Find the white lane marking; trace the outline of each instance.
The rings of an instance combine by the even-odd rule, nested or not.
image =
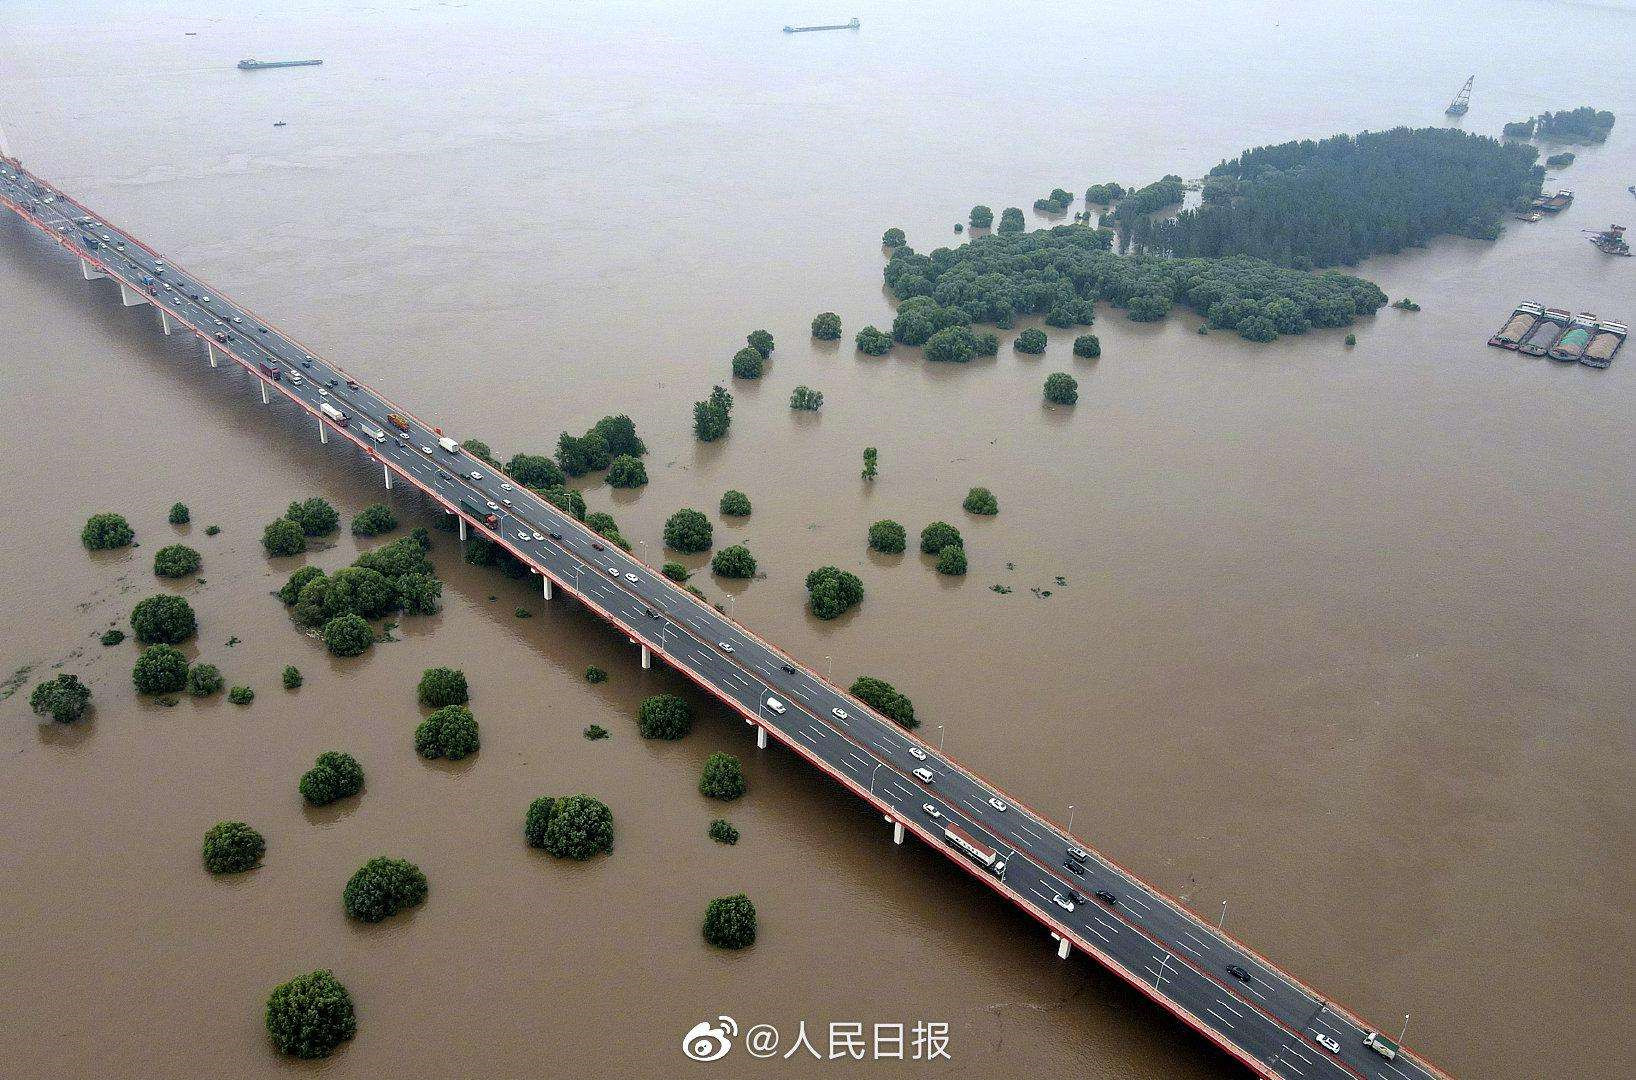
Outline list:
[[[1111,923],[1100,916],[1092,916],[1097,923],[1106,927],[1111,931],[1115,933],[1121,932],[1121,928],[1116,924]]]
[[[1304,1075],[1303,1071],[1292,1063],[1286,1060],[1284,1064],[1298,1075]]]
[[[1245,984],[1244,988],[1265,1002],[1267,997],[1256,987],[1252,984]]]
[[[1144,915],[1147,913],[1147,905],[1140,900],[1134,897],[1127,897],[1124,902],[1140,909]]]
[[[817,740],[812,737],[805,729],[801,729],[796,732],[810,743],[816,747],[818,745]]]
[[[861,772],[861,766],[857,764],[850,755],[843,755],[839,760],[839,764],[855,772]]]
[[[1027,834],[1039,842],[1044,842],[1044,837],[1023,822],[1019,821],[1016,826],[1019,831]]]
[[[815,725],[812,730],[820,736],[824,738],[828,738],[830,734],[821,727]]]
[[[1182,933],[1198,945],[1206,948],[1210,948],[1210,943],[1200,938],[1185,929]]]
[[[1337,1036],[1349,1033],[1335,1027],[1327,1022],[1323,1014],[1318,1015],[1320,1016],[1314,1018],[1314,1025],[1321,1026]]]
[[[792,687],[792,692],[796,695],[804,699],[810,700],[810,695],[809,695],[799,687]]]
[[[1383,1066],[1406,1080],[1413,1080],[1413,1078],[1399,1068],[1387,1062],[1382,1062]]]
[[[1234,1015],[1242,1018],[1244,1014],[1239,1010],[1224,1000],[1219,1000],[1215,1003],[1223,1007],[1234,1013]]]
[[[1312,1062],[1301,1053],[1292,1044],[1286,1046],[1282,1052],[1285,1055],[1293,1055],[1299,1060],[1305,1064],[1310,1065]]]
[[[1189,943],[1185,941],[1178,941],[1177,944],[1193,953],[1202,957],[1204,954],[1199,950]]]
[[[1218,1013],[1212,1008],[1207,1007],[1206,1012],[1215,1017],[1226,1027],[1231,1031],[1233,1028],[1233,1024]]]
[[[1095,926],[1086,924],[1084,928],[1086,932],[1093,934],[1102,940],[1107,944],[1111,944],[1111,939],[1097,930]]]

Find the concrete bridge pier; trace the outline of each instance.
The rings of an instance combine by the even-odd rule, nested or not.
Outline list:
[[[386,490],[392,490],[392,475],[389,467],[383,462],[383,476]]]
[[[1054,932],[1050,935],[1059,942],[1056,952],[1059,959],[1068,959],[1071,953],[1071,943],[1069,939]]]
[[[151,302],[148,296],[137,290],[131,289],[125,282],[121,281],[120,286],[122,305],[127,307],[134,306],[140,306]]]
[[[96,279],[105,278],[107,275],[99,270],[85,258],[81,257],[79,261],[83,278],[88,281]]]
[[[467,523],[465,519],[457,515],[458,531],[458,539],[463,542],[467,539]]]
[[[206,340],[207,351],[207,355],[210,367],[214,369],[218,367],[218,362],[217,355],[212,343]]]
[[[170,336],[172,332],[171,324],[167,313],[163,308],[159,308],[158,310],[163,332],[166,336]]]
[[[266,405],[270,404],[270,400],[268,388],[266,382],[257,380],[259,381],[262,403]]]
[[[765,749],[767,745],[767,732],[764,726],[757,725],[757,749]]]
[[[317,423],[320,437],[320,442],[327,445],[328,441],[327,428],[323,420],[319,419]]]
[[[889,816],[883,816],[883,820],[887,821],[893,825],[893,844],[902,845],[905,831],[903,823],[894,819]]]
[[[553,597],[553,587],[551,579],[547,575],[541,574],[542,580],[543,599],[550,601]]]
[[[648,671],[652,666],[652,655],[649,646],[645,644],[641,644],[640,648],[641,652],[641,668]]]

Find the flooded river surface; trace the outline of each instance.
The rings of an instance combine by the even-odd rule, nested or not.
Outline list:
[[[693,505],[757,554],[766,576],[738,587],[694,579],[738,618],[844,685],[863,672],[893,680],[950,752],[1210,918],[1349,1007],[1464,1078],[1622,1075],[1632,1055],[1636,630],[1636,355],[1600,373],[1483,346],[1517,301],[1636,317],[1636,264],[1598,256],[1579,232],[1636,216],[1636,86],[1623,59],[1636,14],[1619,4],[1004,4],[723,5],[464,3],[61,3],[12,4],[0,45],[1,117],[11,154],[411,409],[509,456],[624,411],[651,447],[645,489],[585,492],[656,565],[666,516]],[[259,530],[293,498],[321,494],[349,515],[381,497],[379,476],[284,405],[264,409],[243,372],[218,370],[9,216],[0,223],[0,443],[10,495],[0,506],[0,667],[32,670],[0,711],[0,911],[8,927],[0,985],[9,1076],[284,1077],[261,1026],[268,989],[302,970],[332,967],[359,1003],[358,1039],[311,1071],[330,1076],[671,1076],[684,1030],[723,1013],[747,1024],[949,1022],[951,1061],[934,1064],[721,1060],[712,1076],[1235,1077],[1240,1069],[1090,961],[1057,962],[1044,931],[914,842],[895,848],[879,817],[713,705],[683,743],[642,742],[631,717],[646,693],[691,690],[577,608],[461,563],[451,535],[435,532],[447,607],[357,660],[331,660],[270,595],[298,562],[266,560]],[[891,322],[878,236],[899,225],[919,251],[950,243],[972,204],[1027,207],[1054,188],[1193,175],[1253,144],[1443,120],[1446,99],[1475,71],[1470,130],[1587,103],[1619,114],[1614,134],[1559,177],[1579,198],[1560,218],[1373,261],[1358,271],[1424,307],[1363,320],[1351,351],[1331,332],[1255,346],[1178,314],[1147,327],[1100,308],[1101,360],[1073,360],[1070,332],[1051,330],[1047,353],[933,368],[912,348],[871,360],[850,346],[858,327]],[[155,591],[151,554],[175,536],[203,551],[195,654],[259,693],[255,703],[137,701],[129,685],[134,643],[103,649],[96,637]],[[437,663],[467,671],[484,746],[469,762],[438,768],[413,754],[414,681]],[[611,804],[619,832],[611,858],[560,866],[520,842],[528,800],[585,791]],[[346,876],[377,853],[413,859],[431,878],[430,902],[409,917],[360,928],[339,910]],[[758,326],[779,343],[761,385],[739,383],[731,437],[711,446],[692,439],[689,411]],[[952,521],[966,533],[970,574],[942,579],[921,556],[869,556],[863,533],[878,518]],[[218,819],[249,820],[269,839],[265,867],[233,881],[199,868],[199,838]],[[295,779],[330,747],[358,756],[369,783],[353,807],[303,810]],[[697,930],[707,900],[743,889],[759,907],[761,941],[737,956],[709,950]],[[36,723],[26,690],[58,664],[94,689],[94,717],[72,730]],[[829,562],[860,574],[868,599],[833,624],[805,614],[803,575]],[[745,759],[751,794],[724,810],[695,791],[701,760],[717,748]],[[100,509],[130,517],[141,547],[91,556],[76,533]],[[1039,385],[1059,369],[1081,380],[1073,410],[1043,409]],[[782,35],[779,26],[857,14],[860,32]],[[840,348],[809,340],[809,319],[831,309],[844,319]],[[324,57],[323,67],[241,73],[246,58]],[[977,483],[997,493],[998,518],[966,516],[960,499]],[[821,415],[791,414],[787,394],[803,382],[826,394]],[[728,522],[714,510],[729,487],[751,496],[754,515]],[[335,569],[358,549],[346,533],[305,561]],[[408,525],[434,523],[426,505],[400,489],[390,499]],[[733,849],[705,838],[716,815],[744,832]],[[858,480],[867,445],[880,448],[880,479]],[[175,500],[192,506],[191,527],[164,523]],[[299,692],[278,688],[288,663],[307,675]]]

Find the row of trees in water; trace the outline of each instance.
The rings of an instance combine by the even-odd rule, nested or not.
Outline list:
[[[1146,255],[1121,256],[1111,252],[1111,232],[1079,225],[1060,225],[1047,231],[979,237],[968,244],[922,255],[905,246],[895,251],[885,270],[886,285],[901,302],[900,318],[912,318],[935,334],[948,327],[988,322],[1009,328],[1020,315],[1043,314],[1052,325],[1090,325],[1094,301],[1101,299],[1124,309],[1134,321],[1158,321],[1177,303],[1191,307],[1218,328],[1236,330],[1249,340],[1268,341],[1282,334],[1300,334],[1313,327],[1342,327],[1386,304],[1387,296],[1371,282],[1337,272],[1305,273],[1247,257],[1207,259]]]

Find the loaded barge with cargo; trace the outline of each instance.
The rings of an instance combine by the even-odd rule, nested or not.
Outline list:
[[[1519,351],[1525,355],[1550,357],[1565,362],[1577,361],[1591,367],[1606,368],[1629,335],[1628,327],[1622,323],[1599,319],[1586,311],[1573,316],[1567,309],[1545,308],[1534,302],[1525,302],[1517,305],[1504,324],[1487,340],[1490,346]]]
[[[1548,214],[1556,214],[1570,206],[1574,200],[1574,193],[1567,189],[1560,189],[1553,195],[1547,196],[1543,193],[1532,200],[1531,206],[1536,209]]]
[[[783,32],[787,34],[833,30],[856,29],[861,28],[861,21],[855,16],[848,23],[806,26],[793,26],[787,25],[783,27]]]

